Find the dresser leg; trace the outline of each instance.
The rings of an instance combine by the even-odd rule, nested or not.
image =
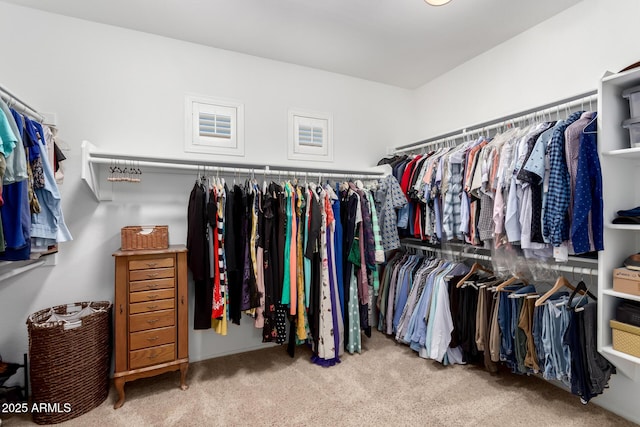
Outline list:
[[[186,384],[186,376],[188,369],[188,363],[183,363],[180,365],[181,381],[181,387],[180,385],[181,390],[186,390],[190,387]]]
[[[123,377],[119,377],[115,379],[114,380],[114,384],[119,396],[119,400],[115,403],[114,408],[115,409],[117,409],[121,407],[124,403],[125,399],[125,391],[124,393],[125,378]]]

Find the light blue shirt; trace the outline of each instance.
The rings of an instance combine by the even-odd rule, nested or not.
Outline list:
[[[16,135],[13,131],[9,121],[4,111],[0,110],[0,150],[2,150],[2,154],[6,157],[12,152],[16,145],[18,141]]]
[[[3,184],[5,185],[26,180],[28,177],[26,155],[24,149],[13,149],[10,154],[6,158],[6,170],[3,179]],[[21,147],[23,146],[21,134],[10,110],[2,99],[0,99],[0,109],[5,114],[12,131],[16,138],[16,146]]]
[[[59,190],[54,177],[54,173],[47,156],[43,154],[42,159],[45,182],[44,188],[34,190],[41,207],[41,212],[37,214],[32,214],[31,237],[36,238],[49,239],[61,242],[72,240],[72,237],[65,223],[61,207],[61,200]],[[38,140],[37,143],[42,153],[47,153],[46,148],[42,140]],[[42,131],[41,135],[45,135]]]

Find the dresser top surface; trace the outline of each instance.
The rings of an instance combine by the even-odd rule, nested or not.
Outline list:
[[[166,249],[153,249],[131,250],[119,250],[113,253],[113,256],[117,257],[124,256],[153,255],[160,254],[168,254],[175,253],[186,252],[187,250],[185,245],[171,245]]]

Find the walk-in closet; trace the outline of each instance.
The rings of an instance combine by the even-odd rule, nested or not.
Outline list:
[[[544,0],[533,2],[459,0],[165,1],[0,0],[0,32],[4,65],[0,83],[0,425],[164,426],[183,425],[475,425],[632,426],[640,422],[640,194],[635,185],[640,157],[640,31],[632,19],[640,14],[640,3],[634,0]]]

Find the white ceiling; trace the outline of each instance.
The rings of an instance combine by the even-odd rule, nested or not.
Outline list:
[[[411,89],[426,83],[445,72],[577,3],[582,0],[453,0],[447,6],[433,7],[420,0],[134,0],[88,1],[84,0],[4,0],[7,2],[79,18],[286,62],[302,65]]]

